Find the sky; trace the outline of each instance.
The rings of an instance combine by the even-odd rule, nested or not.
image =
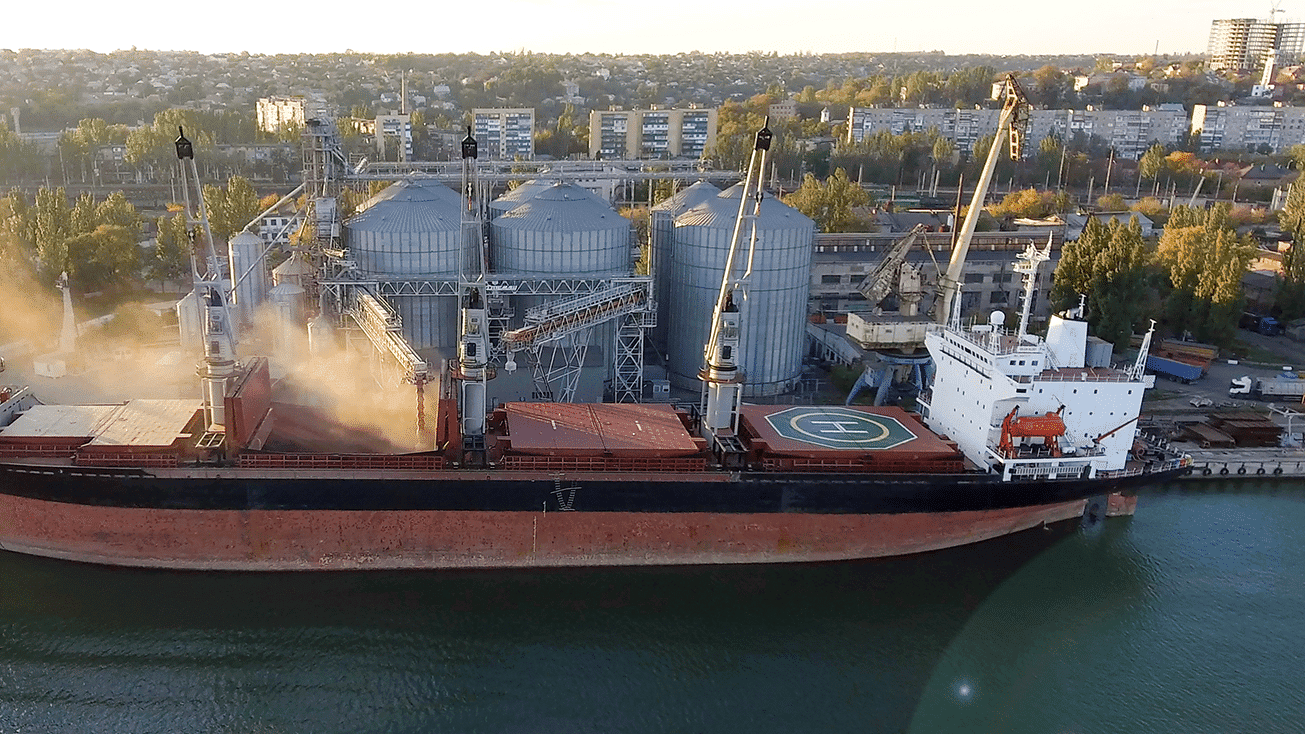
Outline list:
[[[0,30],[0,48],[84,48],[105,53],[119,49],[190,50],[205,53],[329,53],[349,50],[376,53],[481,53],[502,52],[668,54],[693,51],[806,53],[942,51],[949,54],[1173,54],[1205,51],[1212,19],[1270,16],[1269,0],[1096,0],[1088,4],[1041,0],[885,2],[881,0],[726,0],[659,0],[647,3],[624,0],[494,0],[465,3],[392,3],[324,2],[315,4],[269,0],[224,0],[220,2],[65,0],[47,3],[18,0],[18,7],[7,8]],[[1301,20],[1305,0],[1281,0],[1278,19]]]

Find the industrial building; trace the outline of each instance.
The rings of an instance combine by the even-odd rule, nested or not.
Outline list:
[[[859,284],[875,267],[904,232],[892,233],[817,234],[814,239],[810,279],[811,311],[833,315],[868,311],[873,308],[858,291]],[[1022,283],[1012,268],[1018,255],[1030,244],[1046,245],[1046,233],[1004,232],[976,232],[971,242],[961,293],[961,314],[966,317],[997,309],[1018,307]],[[933,232],[924,235],[921,242],[906,259],[922,273],[926,293],[932,293],[937,287],[937,263],[945,264],[951,257],[951,232]],[[1032,318],[1042,320],[1050,316],[1050,301],[1044,296],[1050,291],[1054,266],[1058,263],[1063,236],[1053,233],[1050,265],[1040,269],[1031,307]],[[931,296],[926,294],[922,308],[927,311]]]
[[[491,160],[533,159],[535,154],[534,144],[535,112],[534,108],[475,108],[473,112],[473,133],[478,143],[481,156]]]
[[[713,109],[682,109],[612,110],[590,112],[589,154],[591,158],[623,159],[700,158],[705,151],[714,146],[717,128],[717,111]]]

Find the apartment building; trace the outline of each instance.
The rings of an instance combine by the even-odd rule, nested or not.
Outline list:
[[[387,160],[387,140],[397,138],[399,142],[399,152],[398,161],[405,162],[413,159],[413,142],[411,116],[407,114],[384,114],[375,116],[375,137],[378,155],[383,160]]]
[[[1138,160],[1153,143],[1158,142],[1170,148],[1176,147],[1182,143],[1189,129],[1187,113],[1180,104],[1165,104],[1154,106],[1144,106],[1142,110],[1066,110],[1068,136],[1072,138],[1077,133],[1098,137],[1114,150],[1117,158]]]
[[[883,130],[899,135],[909,132],[923,132],[935,127],[942,136],[952,141],[958,151],[967,154],[972,152],[977,141],[984,136],[995,132],[999,118],[999,111],[990,109],[908,108],[861,108],[855,107],[850,109],[845,141],[850,144],[860,142],[873,133]]]
[[[717,126],[717,113],[715,109],[684,109],[612,110],[590,112],[590,154],[591,158],[618,159],[700,158],[715,142]]]
[[[1295,145],[1305,144],[1305,107],[1198,105],[1194,105],[1189,131],[1194,135],[1199,135],[1201,152],[1209,152],[1220,150],[1283,153]]]
[[[1280,63],[1293,63],[1300,58],[1305,46],[1305,24],[1247,18],[1213,20],[1208,45],[1209,65],[1211,69],[1222,69],[1238,71],[1257,71],[1262,70],[1276,50]]]
[[[1028,158],[1036,153],[1038,142],[1052,134],[1067,140],[1076,133],[1102,138],[1122,158],[1137,160],[1154,141],[1173,148],[1181,143],[1188,130],[1188,117],[1180,104],[1145,107],[1141,110],[1034,110],[1030,118],[1024,154]],[[978,140],[995,133],[1000,115],[998,110],[984,109],[903,108],[852,108],[846,135],[847,143],[854,143],[879,130],[886,130],[898,135],[908,131],[922,132],[934,127],[944,137],[952,141],[958,151],[967,154],[972,153]]]
[[[475,108],[473,112],[473,127],[480,157],[488,159],[514,160],[519,159],[533,159],[535,154],[534,142],[535,112],[534,108]]]
[[[276,133],[288,125],[303,126],[305,121],[306,99],[302,96],[277,96],[266,98],[260,98],[257,103],[257,123],[260,131]]]

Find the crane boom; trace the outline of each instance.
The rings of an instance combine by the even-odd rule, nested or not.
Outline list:
[[[942,325],[950,321],[953,302],[957,297],[961,278],[968,251],[998,159],[998,150],[1009,140],[1009,155],[1016,160],[1020,159],[1026,129],[1030,114],[1030,107],[1024,94],[1013,75],[1007,75],[1002,108],[995,137],[973,195],[970,205],[953,249],[947,272],[939,283],[940,302],[935,312],[935,320]]]
[[[718,296],[713,313],[709,339],[704,350],[704,366],[699,375],[704,387],[702,414],[704,432],[718,441],[727,433],[734,430],[742,394],[743,375],[738,363],[742,323],[735,292],[741,293],[751,274],[757,241],[756,219],[760,212],[763,195],[761,185],[764,178],[769,150],[773,137],[767,120],[756,134],[753,149],[741,190],[739,213],[734,226]],[[739,254],[745,219],[752,224],[748,244],[745,270],[741,275],[735,274],[735,264]],[[750,203],[754,206],[750,215],[747,210]]]
[[[928,228],[922,224],[917,224],[907,235],[893,245],[880,263],[861,282],[857,288],[872,307],[878,305],[895,287],[895,278],[911,249]]]

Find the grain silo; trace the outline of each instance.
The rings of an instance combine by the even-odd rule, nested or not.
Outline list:
[[[259,235],[246,231],[241,231],[230,238],[228,244],[230,271],[234,286],[235,297],[234,302],[236,313],[232,315],[242,324],[252,324],[258,310],[266,300],[269,289],[269,279],[265,261],[262,256],[265,244]]]
[[[556,182],[544,180],[534,179],[525,182],[509,190],[488,204],[489,216],[491,220],[516,207],[528,200],[538,193],[552,186]]]
[[[764,198],[756,221],[757,235],[753,271],[740,306],[743,317],[740,365],[746,376],[745,396],[777,395],[792,389],[800,375],[805,343],[811,257],[815,227],[813,220],[770,196]],[[703,364],[703,354],[739,208],[742,185],[736,185],[679,215],[674,222],[675,235],[669,270],[670,292],[669,345],[670,379],[679,388],[696,389],[701,385],[696,375]],[[738,274],[742,274],[751,227],[742,227]]]
[[[674,245],[674,221],[676,217],[697,205],[720,194],[719,188],[705,181],[698,181],[656,205],[650,210],[650,244],[653,262],[652,274],[654,278],[657,309],[657,326],[653,329],[652,339],[659,349],[665,354],[668,340],[670,297],[670,271],[671,255]]]
[[[407,180],[394,184],[365,202],[359,212],[344,224],[344,240],[361,278],[385,281],[409,281],[457,279],[461,264],[463,242],[460,199],[456,192],[436,181]],[[436,349],[450,355],[457,344],[457,304],[455,296],[397,295],[386,297],[402,319],[404,337],[417,349]]]
[[[557,183],[537,193],[527,201],[497,217],[491,224],[490,259],[495,273],[534,276],[583,276],[628,274],[631,270],[631,225],[629,221],[581,187],[567,183]]]

